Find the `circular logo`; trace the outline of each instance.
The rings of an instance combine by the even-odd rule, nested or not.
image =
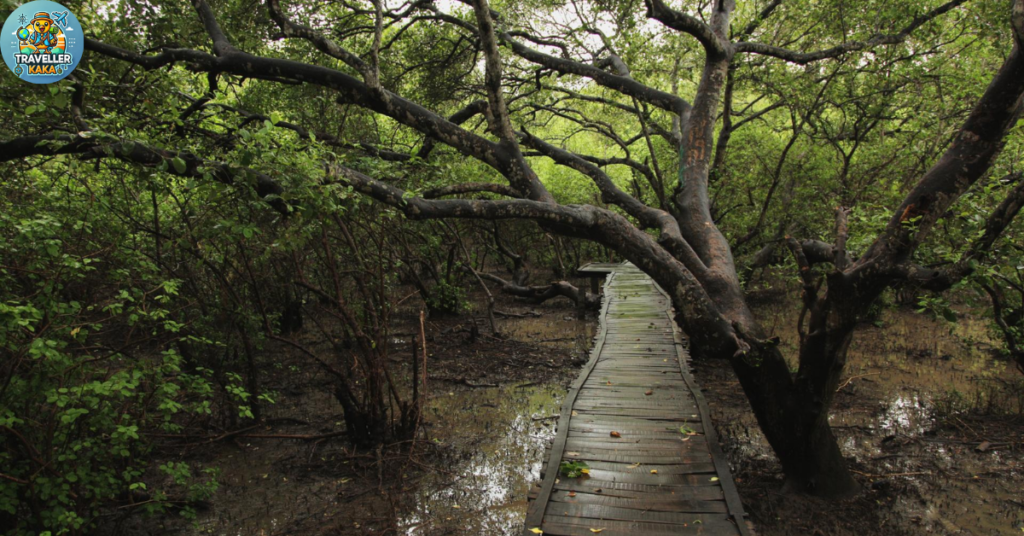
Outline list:
[[[49,0],[36,0],[22,5],[7,18],[0,35],[0,53],[10,70],[21,79],[34,84],[47,84],[61,80],[73,71],[80,61],[84,48],[85,37],[77,18],[65,6]]]

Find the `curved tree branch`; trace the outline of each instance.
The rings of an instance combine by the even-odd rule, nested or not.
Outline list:
[[[277,180],[265,174],[248,168],[202,159],[190,153],[157,148],[133,141],[103,141],[80,135],[51,134],[18,138],[0,143],[0,162],[37,156],[76,155],[84,160],[112,158],[148,167],[162,166],[167,173],[177,176],[202,179],[208,174],[218,181],[227,184],[236,184],[237,179],[252,180],[256,194],[263,198],[270,197],[269,204],[280,213],[286,214],[290,211],[287,203],[280,197],[284,190]]]
[[[876,34],[864,41],[851,41],[826,49],[813,52],[800,52],[765,44],[749,42],[740,42],[735,44],[735,51],[739,53],[752,53],[774,57],[797,64],[805,64],[830,58],[834,58],[850,52],[864,50],[883,45],[890,45],[904,42],[915,30],[926,23],[966,2],[968,0],[952,0],[924,14],[914,18],[909,24],[900,31],[894,34]]]
[[[699,19],[690,15],[674,10],[661,0],[645,0],[648,17],[654,18],[670,28],[689,34],[698,40],[706,50],[709,55],[720,56],[728,55],[731,47],[728,41],[718,36],[710,26]]]
[[[508,185],[495,183],[461,183],[427,190],[421,196],[426,199],[434,199],[451,195],[458,195],[472,193],[487,192],[514,198],[522,198],[523,196]]]

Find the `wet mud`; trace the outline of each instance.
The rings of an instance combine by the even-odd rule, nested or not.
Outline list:
[[[240,437],[188,449],[173,447],[162,451],[163,460],[188,461],[198,468],[218,467],[221,487],[193,520],[171,514],[145,519],[137,515],[107,523],[105,534],[226,535],[344,534],[435,535],[512,535],[521,533],[529,487],[537,481],[565,390],[587,357],[597,325],[592,314],[581,322],[572,304],[562,299],[535,306],[500,297],[498,310],[513,314],[498,319],[503,338],[492,338],[480,312],[428,322],[430,394],[421,441],[368,452],[354,450],[341,436],[317,440],[252,439]],[[732,373],[724,363],[695,363],[697,379],[704,389],[748,513],[761,535],[1024,535],[1024,442],[1019,373],[992,355],[997,342],[991,339],[980,316],[965,309],[953,327],[906,309],[891,309],[858,330],[831,420],[838,438],[864,491],[856,498],[838,503],[781,493],[782,476]],[[271,374],[266,380],[279,395],[276,405],[267,408],[266,434],[328,435],[344,430],[343,418],[324,377],[307,373]],[[787,354],[794,350],[796,311],[788,300],[774,300],[756,309],[766,325],[782,338]],[[393,331],[396,362],[408,354],[415,311],[408,310]],[[476,321],[480,334],[473,340],[467,323]],[[294,364],[283,357],[283,371]]]
[[[160,451],[156,465],[168,461],[188,461],[195,469],[217,468],[220,487],[191,520],[173,513],[146,518],[139,516],[111,520],[103,526],[103,534],[264,536],[300,534],[519,535],[526,514],[528,489],[540,479],[541,466],[554,432],[562,398],[589,351],[597,327],[594,312],[581,321],[572,302],[560,299],[541,304],[529,304],[501,297],[497,309],[513,316],[498,316],[501,339],[492,336],[480,312],[430,320],[427,324],[429,392],[420,440],[413,444],[389,445],[377,451],[355,451],[341,435],[317,440],[298,440],[239,437],[184,448],[173,443]],[[265,408],[266,425],[245,434],[328,435],[345,431],[341,410],[331,394],[329,381],[314,370],[298,373],[286,356],[280,366],[273,367],[265,381],[277,394],[276,404]],[[418,311],[408,310],[393,329],[393,360],[397,363],[411,352],[410,341]],[[476,322],[480,332],[474,339],[467,325]],[[470,296],[475,303],[483,303],[483,296]]]
[[[857,498],[836,504],[805,497],[781,494],[781,472],[730,370],[724,363],[699,363],[697,377],[707,392],[715,423],[735,471],[746,508],[763,535],[969,534],[978,536],[1024,534],[1024,417],[1021,412],[1022,377],[1009,363],[996,357],[997,341],[991,339],[979,312],[963,306],[952,325],[906,308],[886,309],[877,319],[858,328],[830,420],[845,455],[864,490]],[[763,304],[755,310],[765,324],[782,338],[786,355],[795,355],[797,309],[789,299]]]

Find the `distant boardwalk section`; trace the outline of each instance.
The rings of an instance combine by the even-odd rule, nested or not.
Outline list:
[[[542,481],[532,493],[523,535],[543,534],[551,536],[696,535],[750,535],[733,479],[708,416],[707,406],[686,365],[687,354],[681,334],[672,319],[672,305],[666,294],[646,275],[630,264],[591,264],[580,270],[607,273],[600,327],[590,359],[566,397]],[[560,473],[559,467],[582,468],[584,462],[589,473],[575,479]]]

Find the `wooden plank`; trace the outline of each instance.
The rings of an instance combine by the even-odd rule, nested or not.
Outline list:
[[[603,415],[615,417],[650,418],[667,421],[684,421],[691,417],[681,415],[677,412],[660,409],[613,408],[604,407],[600,408],[581,408],[575,411],[581,415],[592,415],[596,416]]]
[[[589,408],[595,409],[604,408],[624,408],[658,410],[666,410],[676,413],[689,410],[691,411],[697,409],[695,404],[688,404],[686,400],[678,399],[668,400],[670,399],[643,398],[627,399],[608,397],[591,397],[583,398],[581,397],[577,399],[576,409]]]
[[[595,523],[562,516],[547,516],[541,528],[546,536],[596,536],[590,529],[594,528],[601,529],[600,536],[633,536],[637,535],[664,536],[688,536],[692,535],[713,536],[733,536],[739,534],[734,524],[728,521],[711,521],[699,524],[675,525],[633,522],[611,521],[599,521]]]
[[[555,485],[555,489],[591,493],[602,493],[610,496],[625,497],[640,497],[665,496],[676,498],[699,500],[724,500],[722,487],[710,486],[693,487],[689,486],[657,485],[605,481],[593,478],[586,479],[562,479]]]
[[[648,442],[677,442],[680,438],[680,433],[676,430],[627,430],[624,436],[616,439],[616,442],[622,445],[636,445]],[[610,430],[599,431],[591,429],[572,429],[569,434],[570,439],[590,440],[601,441],[610,438]],[[700,434],[703,426],[698,422],[689,422],[684,424]]]
[[[603,470],[591,470],[590,477],[595,479],[613,482],[620,482],[638,484],[685,486],[704,486],[721,487],[714,475],[689,475],[633,474],[619,473]],[[553,473],[556,471],[548,471]]]
[[[674,512],[701,513],[727,513],[727,507],[724,501],[718,500],[701,500],[677,498],[670,496],[650,494],[646,494],[639,497],[617,497],[602,493],[588,493],[581,491],[565,491],[555,491],[551,496],[552,501],[573,504],[592,504],[632,509]]]
[[[622,265],[617,263],[589,263],[577,268],[576,271],[578,275],[599,274],[603,277],[611,273],[622,269]]]
[[[702,524],[706,522],[729,520],[726,515],[711,513],[687,513],[648,511],[638,511],[633,509],[587,504],[556,503],[552,505],[549,515],[594,520],[618,521],[683,525]]]
[[[684,426],[692,428],[696,424],[700,423],[699,417],[688,420],[650,420],[646,421],[633,418],[602,415],[589,415],[578,413],[579,422],[570,422],[569,429],[580,432],[591,432],[598,433],[605,437],[611,436],[611,432],[618,432],[621,439],[628,441],[634,438],[662,434],[667,431],[671,434],[682,433],[678,430]]]
[[[600,457],[591,459],[589,453],[581,453],[581,455],[572,459],[584,459],[591,470],[600,470],[628,474],[648,474],[652,471],[657,471],[660,475],[679,474],[697,474],[714,473],[715,469],[709,453],[702,457],[692,456],[681,458],[666,457],[671,461],[667,463],[639,462],[631,462],[634,457],[630,455],[622,456],[620,460],[605,460]]]
[[[578,430],[569,430],[569,440],[591,440],[599,444],[609,439],[608,443],[616,443],[622,445],[640,445],[649,443],[655,445],[662,443],[668,443],[677,444],[681,441],[687,443],[697,443],[692,437],[682,438],[679,430],[633,430],[632,435],[624,438],[610,438],[611,431],[604,432],[591,430],[576,429]],[[689,422],[685,424],[699,435],[703,426],[698,422]]]
[[[735,486],[709,420],[706,404],[690,373],[682,337],[672,317],[670,298],[650,278],[628,263],[608,267],[599,331],[589,361],[566,396],[540,486],[529,493],[531,499],[523,535],[530,536],[530,528],[542,528],[545,534],[592,535],[591,528],[600,528],[605,536],[689,534],[748,536],[749,532]],[[563,459],[587,461],[590,475],[576,479],[559,478],[556,468]]]
[[[615,450],[635,452],[643,451],[648,452],[659,452],[670,451],[685,454],[696,452],[709,452],[706,442],[698,439],[692,439],[688,441],[680,441],[671,436],[635,439],[627,441],[609,440],[608,436],[601,437],[583,437],[570,433],[566,446],[567,452],[602,450]]]
[[[609,400],[644,400],[646,396],[653,401],[660,401],[679,402],[693,406],[694,413],[697,413],[696,409],[696,405],[689,393],[683,392],[683,393],[667,390],[639,389],[632,390],[620,389],[619,390],[607,389],[584,389],[580,391],[579,399],[584,400],[588,399]],[[653,392],[649,395],[645,395],[648,390]]]
[[[577,451],[576,455],[567,455],[565,459],[570,460],[579,460],[587,462],[591,469],[591,476],[597,478],[601,476],[593,471],[599,470],[629,474],[648,475],[651,468],[673,465],[678,469],[674,471],[659,471],[657,475],[680,474],[693,474],[714,473],[715,469],[709,452],[702,456],[693,454],[685,456],[669,452],[664,455],[658,455],[647,452],[612,452],[593,449]],[[644,470],[632,470],[631,466],[644,466]],[[602,469],[602,461],[605,465]]]

